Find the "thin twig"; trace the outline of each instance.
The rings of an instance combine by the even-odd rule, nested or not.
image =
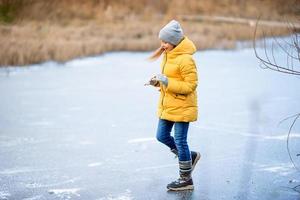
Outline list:
[[[295,38],[292,37],[292,43],[290,43],[282,39],[285,43],[287,43],[289,47],[288,50],[282,46],[274,36],[273,38],[278,45],[286,54],[287,55],[286,60],[286,65],[288,66],[282,66],[277,63],[274,54],[274,42],[272,42],[271,49],[272,62],[270,58],[267,49],[266,40],[266,36],[264,32],[262,33],[263,35],[263,43],[264,53],[265,58],[263,58],[259,55],[257,51],[256,44],[257,29],[260,17],[259,17],[256,23],[254,34],[254,37],[253,44],[255,55],[259,60],[261,63],[260,67],[265,66],[262,68],[266,69],[265,68],[283,73],[294,75],[300,75],[300,70],[297,69],[297,66],[294,65],[294,60],[292,59],[299,60],[300,63],[300,57],[298,49],[299,49],[298,36],[297,34],[294,36]],[[289,24],[289,28],[292,34],[295,34],[294,28],[293,25]],[[293,51],[294,49],[297,50],[297,54],[298,58],[294,56]]]
[[[297,120],[300,116],[300,112],[299,115],[298,113],[293,121],[292,125],[290,126],[287,138],[287,143],[286,141],[287,145],[287,149],[290,160],[295,168],[296,170],[300,172],[300,170],[296,165],[291,155],[289,145],[291,131]]]

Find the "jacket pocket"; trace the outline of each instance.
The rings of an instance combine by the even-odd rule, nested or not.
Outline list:
[[[176,99],[185,100],[186,100],[187,96],[188,95],[178,94],[174,94],[174,96]]]

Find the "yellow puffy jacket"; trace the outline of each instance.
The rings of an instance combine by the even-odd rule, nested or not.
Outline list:
[[[185,37],[174,49],[169,52],[164,54],[164,57],[161,66],[162,74],[166,75],[168,79],[168,85],[166,86],[160,84],[161,91],[158,109],[157,113],[160,118],[176,122],[189,122],[196,121],[198,116],[197,99],[197,91],[196,91],[198,80],[197,69],[194,61],[192,55],[196,52],[196,48],[192,41]]]

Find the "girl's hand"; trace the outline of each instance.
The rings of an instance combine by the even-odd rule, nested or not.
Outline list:
[[[149,85],[156,87],[159,87],[160,85],[160,83],[157,79],[156,81],[156,77],[155,76],[151,78],[149,82],[145,84],[146,85],[144,86]]]

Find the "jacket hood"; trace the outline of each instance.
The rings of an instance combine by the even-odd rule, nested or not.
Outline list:
[[[186,37],[184,37],[184,39],[172,50],[167,54],[175,55],[188,54],[190,54],[191,55],[195,53],[197,49],[196,48],[194,44],[191,40]]]

